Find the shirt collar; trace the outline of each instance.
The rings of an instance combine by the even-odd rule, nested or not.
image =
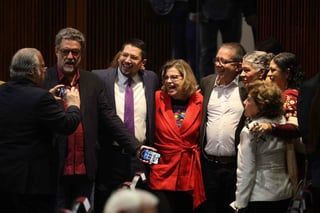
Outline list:
[[[214,87],[230,87],[232,85],[239,86],[239,75],[238,75],[232,80],[234,81],[232,81],[227,85],[218,85],[217,83],[218,75],[217,78],[215,80]]]
[[[125,76],[125,74],[124,76],[120,70],[119,66],[117,69],[118,79],[119,84],[127,84],[127,80],[129,78]],[[139,79],[139,74],[136,74],[136,75],[132,77],[132,82],[135,83],[133,82],[138,82],[140,78]]]

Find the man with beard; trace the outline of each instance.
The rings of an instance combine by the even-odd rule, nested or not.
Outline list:
[[[202,122],[200,130],[200,139],[202,159],[202,168],[205,190],[207,199],[205,204],[206,212],[219,212],[230,213],[235,211],[228,205],[234,200],[236,187],[236,153],[237,153],[235,140],[237,127],[244,108],[242,103],[246,96],[246,90],[243,85],[239,80],[239,75],[242,69],[241,62],[245,52],[244,48],[238,43],[223,43],[213,60],[214,65],[216,69],[216,73],[203,78],[200,85],[204,98],[202,114]]]
[[[108,102],[104,84],[98,77],[90,72],[82,70],[78,68],[81,59],[81,55],[85,47],[85,39],[83,35],[79,30],[72,28],[65,28],[60,30],[56,36],[55,43],[55,51],[57,59],[57,65],[47,70],[44,88],[49,88],[57,84],[63,84],[66,88],[73,87],[77,88],[80,93],[80,100],[81,122],[75,132],[67,137],[60,135],[56,135],[56,140],[63,143],[58,143],[59,147],[59,160],[61,171],[57,194],[57,210],[70,209],[75,198],[80,197],[86,197],[90,200],[97,168],[97,162],[96,155],[99,135],[103,132],[109,132],[111,137],[117,138],[119,145],[128,153],[132,155],[138,155],[142,149],[147,147],[140,144],[138,140],[130,133],[121,120],[116,114],[112,106]],[[62,102],[61,106],[63,109],[64,105]]]
[[[126,90],[130,79],[133,92],[133,101],[132,105],[133,109],[134,128],[132,128],[132,133],[138,139],[141,144],[152,145],[154,138],[154,98],[155,90],[158,89],[159,81],[156,73],[149,70],[143,70],[147,61],[146,46],[142,40],[133,38],[127,41],[122,45],[117,61],[117,66],[114,68],[95,70],[91,71],[96,74],[104,81],[107,93],[107,97],[115,109],[118,115],[129,129],[130,125],[126,121],[125,105],[129,103],[126,98]],[[106,132],[106,138],[101,139],[109,143],[101,143],[101,148],[99,151],[99,156],[97,176],[95,187],[95,212],[101,213],[107,199],[113,191],[119,187],[119,185],[126,181],[131,181],[137,172],[143,172],[148,176],[148,167],[136,158],[131,156],[122,149],[119,145],[116,138],[110,138]],[[144,187],[144,185],[138,185],[138,187]]]

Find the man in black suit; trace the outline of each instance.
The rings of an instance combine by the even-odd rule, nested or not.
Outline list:
[[[145,44],[141,39],[131,39],[123,44],[118,59],[118,65],[114,68],[95,70],[92,71],[104,81],[108,99],[116,110],[118,116],[124,120],[125,90],[129,78],[132,78],[132,84],[134,99],[134,120],[135,127],[133,133],[141,144],[152,145],[154,137],[154,99],[155,90],[158,89],[159,83],[157,74],[153,71],[143,70],[147,61],[146,57]],[[101,213],[104,205],[111,192],[118,188],[123,183],[132,179],[136,172],[143,172],[147,175],[149,173],[146,165],[138,161],[120,148],[116,138],[105,137],[103,140],[108,142],[101,147],[99,154],[98,168],[95,192],[95,213]],[[106,135],[110,135],[108,132]]]
[[[50,212],[54,213],[54,201],[56,189],[56,176],[54,150],[52,141],[54,131],[66,135],[72,133],[77,127],[80,122],[80,104],[79,93],[77,89],[72,87],[66,92],[65,96],[66,110],[60,108],[58,103],[50,92],[39,87],[44,78],[46,69],[42,55],[37,49],[31,48],[25,48],[20,50],[13,56],[10,68],[10,73],[11,81],[0,86],[0,194],[0,211],[17,213],[26,212],[33,212],[37,213]],[[54,92],[57,87],[51,91]]]
[[[319,109],[320,99],[320,72],[312,78],[304,83],[301,87],[299,93],[297,105],[299,127],[303,141],[307,149],[308,158],[309,162],[309,169],[311,177],[311,189],[312,193],[313,203],[312,207],[314,212],[320,212],[320,135],[319,131],[320,119],[320,113]]]
[[[57,58],[57,65],[47,70],[44,88],[50,88],[57,83],[64,84],[66,88],[75,87],[79,89],[81,102],[80,106],[81,116],[81,123],[73,134],[68,137],[58,135],[56,139],[67,143],[59,143],[59,147],[61,168],[61,176],[59,183],[57,197],[57,209],[70,209],[75,198],[80,197],[87,197],[91,202],[91,198],[97,167],[97,152],[99,135],[104,132],[108,131],[112,137],[117,138],[120,146],[133,156],[139,153],[144,147],[137,140],[127,129],[121,120],[116,114],[106,95],[105,87],[102,81],[95,75],[90,72],[78,69],[81,58],[81,54],[84,50],[85,46],[85,39],[83,35],[79,30],[72,28],[65,28],[60,30],[56,36],[55,43],[55,50]],[[64,108],[63,103],[60,108]]]

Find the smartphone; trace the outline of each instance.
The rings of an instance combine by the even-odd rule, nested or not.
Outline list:
[[[64,97],[65,99],[66,88],[64,87],[62,87],[58,89],[58,96],[63,99]]]
[[[144,149],[142,150],[140,155],[141,159],[145,160],[152,164],[158,164],[159,158],[160,158],[160,154],[156,152],[152,151],[148,149]]]

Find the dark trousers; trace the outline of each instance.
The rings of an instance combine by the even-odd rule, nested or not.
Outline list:
[[[204,77],[215,72],[215,67],[213,61],[213,59],[216,55],[218,49],[217,45],[218,37],[218,32],[220,32],[222,37],[222,43],[231,42],[240,42],[241,38],[242,28],[242,19],[241,12],[237,11],[232,18],[223,20],[212,20],[204,21],[200,23],[200,50],[199,73],[199,79]]]
[[[68,175],[66,176],[62,176],[58,184],[57,199],[56,210],[63,209],[72,209],[73,202],[74,202],[76,198],[83,197],[89,198],[88,199],[91,205],[91,198],[93,190],[93,182],[89,180],[87,176],[85,175]]]
[[[179,212],[188,213],[204,213],[204,205],[202,204],[195,209],[193,209],[193,199],[191,195],[189,193],[181,191],[163,191],[165,190],[160,191],[156,190],[157,191],[150,191],[159,198],[158,212],[161,213],[181,213]]]
[[[175,2],[175,4],[171,14],[172,16],[172,27],[173,49],[173,57],[177,59],[183,59],[189,63],[197,78],[198,76],[198,58],[197,58],[199,51],[197,46],[199,43],[197,37],[197,33],[196,24],[189,20],[189,14],[191,11],[190,2]]]
[[[160,202],[159,203],[158,212],[161,213],[190,213],[200,213],[201,211],[197,210],[199,209],[193,210],[193,199],[191,195],[187,192],[183,191],[174,191],[158,190],[151,193],[153,193],[158,197]]]
[[[273,201],[263,201],[253,202],[249,202],[248,207],[239,211],[239,213],[271,213],[269,212],[278,213],[283,213],[287,212],[288,207],[290,200],[291,199],[285,199],[287,200]]]
[[[134,156],[125,153],[121,147],[112,146],[109,150],[102,150],[99,154],[98,168],[96,180],[95,184],[94,201],[94,213],[102,213],[105,204],[107,200],[110,196],[112,192],[121,187],[124,182],[130,182],[137,171],[143,172],[147,175],[148,174],[147,170],[146,165],[142,163]],[[147,184],[139,181],[136,187],[148,190],[147,189]]]
[[[204,185],[207,199],[204,205],[206,213],[220,212],[227,213],[234,213],[234,210],[230,207],[230,203],[235,200],[236,180],[236,163],[230,163],[224,164],[206,160],[207,159],[202,159],[202,168],[204,181]]]
[[[320,212],[320,187],[311,187],[312,197],[312,204],[313,212],[315,213]]]
[[[18,194],[14,193],[0,192],[0,212],[21,213],[53,213],[54,211],[55,196],[52,194],[35,194],[37,195],[29,194]]]

